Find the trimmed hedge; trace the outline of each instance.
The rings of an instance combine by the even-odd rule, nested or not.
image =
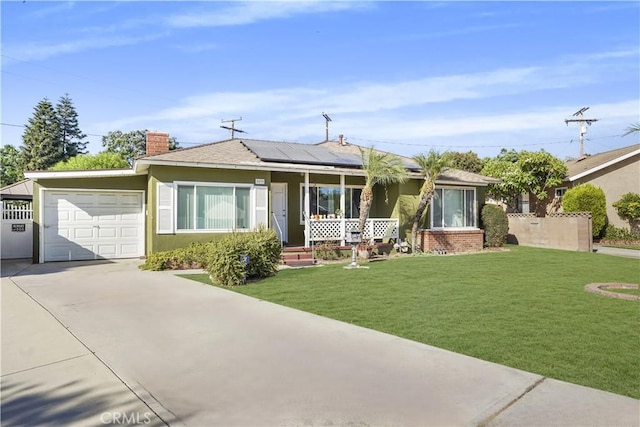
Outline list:
[[[138,267],[141,269],[154,271],[187,269],[196,268],[206,268],[208,254],[215,242],[208,242],[206,243],[192,243],[186,248],[180,248],[169,251],[156,252],[151,254],[146,258],[145,263]]]
[[[564,212],[590,212],[592,217],[592,231],[593,237],[599,237],[605,228],[606,222],[606,199],[603,189],[588,183],[582,184],[568,190],[562,197],[562,207]]]
[[[481,217],[484,229],[485,241],[485,246],[490,247],[501,247],[506,241],[508,233],[508,218],[506,213],[499,205],[487,204],[482,208]]]
[[[239,232],[232,233],[215,242],[209,251],[206,263],[206,269],[213,283],[222,286],[234,286],[244,284],[246,280],[274,276],[277,272],[281,254],[281,247],[280,242],[274,230],[260,228],[255,231],[243,233]]]

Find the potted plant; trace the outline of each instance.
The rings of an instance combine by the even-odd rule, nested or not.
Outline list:
[[[361,258],[366,259],[370,259],[372,255],[372,252],[374,248],[374,246],[367,243],[360,243],[358,246],[358,256]]]
[[[335,209],[335,217],[338,218],[342,218],[342,215],[343,213],[341,209],[337,209],[336,211]]]

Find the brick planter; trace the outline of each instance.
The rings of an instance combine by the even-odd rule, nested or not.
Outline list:
[[[463,252],[468,252],[481,251],[483,248],[484,234],[483,230],[478,229],[462,230],[435,230],[425,229],[420,231],[420,236],[421,246],[424,252],[443,251],[456,253]]]

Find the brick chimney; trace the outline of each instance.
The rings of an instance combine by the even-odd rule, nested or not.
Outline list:
[[[169,134],[161,132],[146,132],[146,154],[149,155],[160,154],[169,151]]]

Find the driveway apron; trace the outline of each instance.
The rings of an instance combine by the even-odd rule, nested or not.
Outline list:
[[[452,425],[562,425],[640,425],[638,400],[547,379],[536,375],[278,305],[178,277],[172,273],[139,271],[137,259],[113,262],[54,263],[31,266],[9,279],[47,310],[126,384],[161,420],[171,425],[216,426],[372,425],[401,426]]]

